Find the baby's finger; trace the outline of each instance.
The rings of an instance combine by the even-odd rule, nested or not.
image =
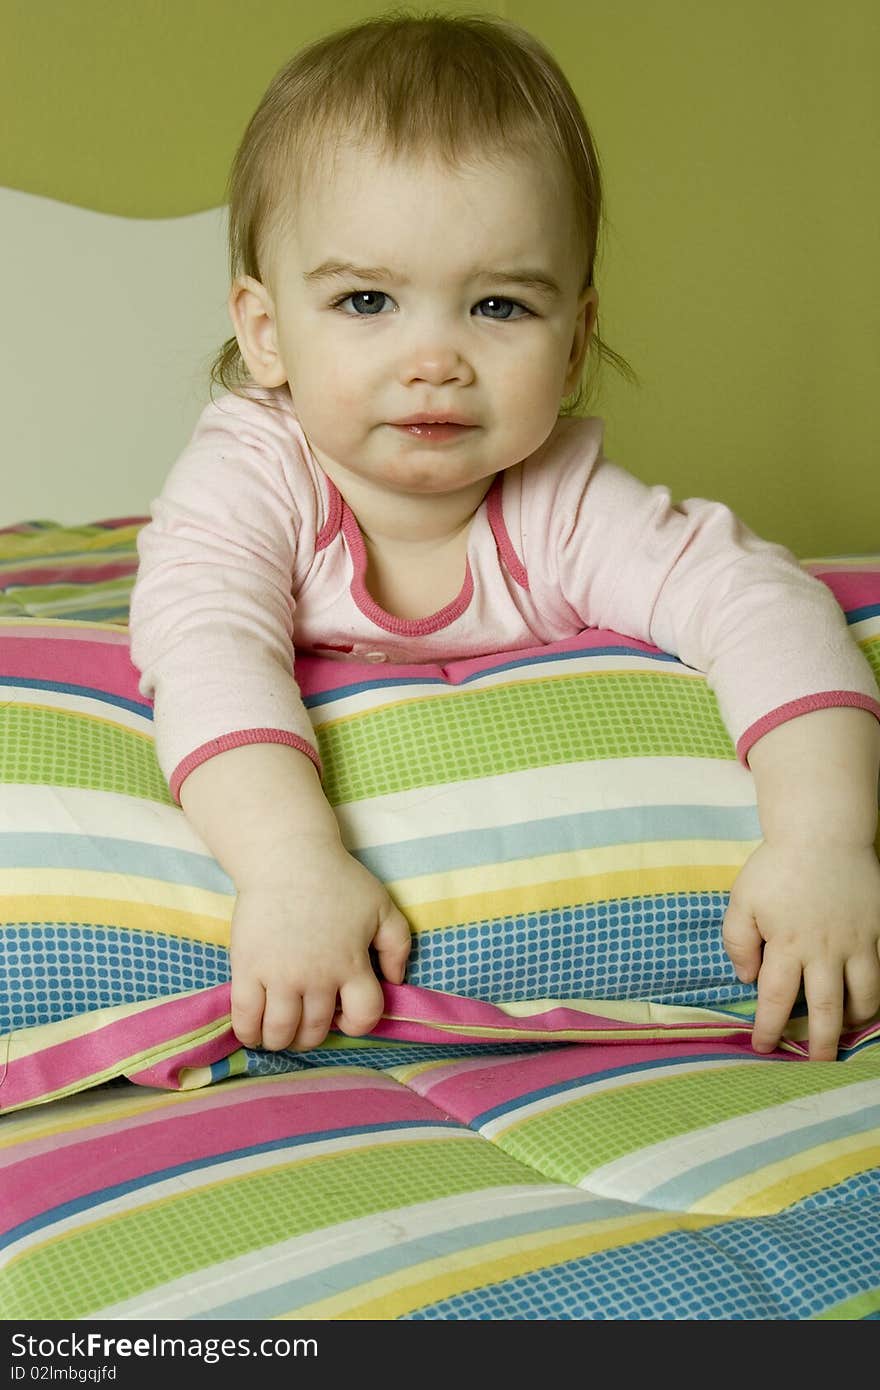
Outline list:
[[[231,993],[231,1012],[233,1032],[243,1045],[253,1047],[260,1046],[265,999],[265,991],[261,983],[255,979],[238,980],[233,969]]]
[[[809,1056],[811,1061],[834,1061],[837,1057],[839,1039],[843,1021],[843,1001],[844,985],[842,969],[825,965],[807,965],[804,970],[804,982],[808,1013],[809,1043]]]
[[[740,904],[736,897],[732,895],[725,913],[722,931],[722,942],[741,982],[750,983],[757,978],[761,966],[763,941],[751,911]]]
[[[263,1015],[261,1046],[265,1049],[275,1051],[288,1048],[297,1032],[302,1012],[302,996],[297,992],[287,992],[271,986],[266,995],[266,1003]]]
[[[758,998],[752,1037],[752,1049],[759,1053],[771,1052],[777,1047],[789,1018],[800,988],[801,978],[801,962],[794,956],[772,956],[766,951],[758,978]]]
[[[384,1007],[384,998],[380,983],[370,968],[357,975],[342,985],[339,994],[341,1007],[334,1021],[334,1027],[349,1036],[361,1036],[372,1031],[382,1014]]]
[[[372,943],[378,955],[378,960],[383,976],[392,983],[402,983],[411,947],[411,931],[408,921],[392,903],[387,913],[382,918]]]
[[[318,1047],[324,1041],[331,1026],[336,1007],[336,993],[309,993],[304,998],[301,1018],[298,1028],[290,1046],[293,1050],[303,1051]]]
[[[845,1012],[844,1016],[846,1025],[851,1027],[863,1024],[874,1018],[880,1010],[880,961],[873,955],[863,959],[857,958],[848,960],[844,968],[844,979],[846,990]]]

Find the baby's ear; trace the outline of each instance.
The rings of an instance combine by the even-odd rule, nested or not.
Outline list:
[[[242,356],[251,376],[258,385],[268,388],[284,384],[288,379],[279,353],[276,330],[274,305],[268,290],[262,283],[250,276],[239,276],[233,283],[228,298],[228,309]]]
[[[592,334],[596,323],[598,308],[598,294],[595,288],[591,286],[580,296],[577,306],[577,314],[563,393],[563,397],[572,393],[579,385],[584,362]]]

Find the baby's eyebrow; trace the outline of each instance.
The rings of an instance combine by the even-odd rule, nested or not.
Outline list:
[[[303,274],[303,280],[309,284],[329,279],[342,278],[351,278],[368,281],[381,281],[407,286],[411,283],[409,279],[398,275],[388,267],[378,266],[359,266],[347,261],[332,259],[323,262],[314,269]],[[475,270],[469,279],[517,284],[551,297],[560,297],[562,293],[561,286],[543,269],[517,268],[518,269]]]

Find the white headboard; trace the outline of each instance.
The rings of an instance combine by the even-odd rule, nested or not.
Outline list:
[[[232,331],[226,308],[225,208],[171,219],[143,220],[105,214],[0,187],[0,237],[5,277],[0,340],[0,418],[2,422],[0,526],[40,518],[71,524],[146,513],[174,459],[185,444],[208,395],[208,367],[213,354]]]

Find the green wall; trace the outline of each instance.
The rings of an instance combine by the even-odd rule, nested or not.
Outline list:
[[[758,530],[802,555],[880,551],[880,473],[877,419],[880,402],[880,300],[877,293],[880,117],[880,5],[870,0],[585,0],[503,0],[493,5],[419,4],[413,9],[491,10],[530,27],[555,52],[578,92],[597,139],[605,173],[608,227],[598,278],[603,336],[635,367],[642,384],[630,386],[607,367],[593,409],[606,417],[610,454],[648,482],[666,481],[674,494],[722,497]],[[219,205],[237,138],[270,77],[297,45],[337,25],[385,10],[382,4],[269,0],[0,0],[0,130],[0,184],[132,218],[172,217]]]

